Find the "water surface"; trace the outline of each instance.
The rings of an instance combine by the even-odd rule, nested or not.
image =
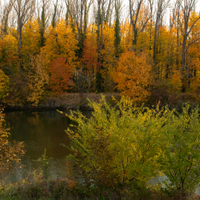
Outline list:
[[[70,121],[65,115],[63,115],[56,111],[14,111],[12,112],[6,112],[5,114],[6,125],[10,130],[11,135],[10,138],[11,141],[24,141],[25,145],[26,153],[22,159],[22,163],[25,167],[26,170],[20,171],[20,169],[16,169],[16,173],[13,174],[10,181],[15,182],[27,175],[27,173],[39,168],[41,165],[40,163],[35,161],[44,153],[44,149],[46,149],[48,157],[52,157],[49,164],[50,178],[62,178],[67,175],[66,168],[66,161],[65,157],[70,153],[70,150],[66,148],[61,145],[62,143],[69,147],[70,141],[67,135],[64,130],[65,130],[69,127]]]

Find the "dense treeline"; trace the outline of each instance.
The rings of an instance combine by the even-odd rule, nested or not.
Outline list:
[[[182,97],[199,101],[200,76],[199,72],[200,24],[200,16],[195,10],[196,0],[177,0],[173,2],[166,0],[130,0],[125,9],[122,0],[69,0],[57,1],[43,0],[39,1],[31,0],[11,0],[1,5],[0,34],[0,101],[12,104],[20,104],[29,103],[37,105],[45,96],[58,95],[64,92],[114,92],[119,91],[130,96],[134,102],[143,102],[147,100],[152,104],[158,102],[172,104],[177,103]],[[169,24],[164,18],[167,8],[170,8]],[[130,12],[128,18],[123,17],[126,10]]]

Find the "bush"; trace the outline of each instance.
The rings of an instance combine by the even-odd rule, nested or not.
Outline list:
[[[69,118],[78,124],[75,131],[68,129],[67,132],[71,140],[71,147],[73,151],[73,156],[70,156],[70,160],[74,162],[74,167],[76,171],[91,181],[98,185],[106,185],[113,186],[118,184],[133,183],[137,183],[139,187],[147,184],[147,183],[151,177],[158,175],[159,164],[156,161],[160,151],[159,141],[161,138],[160,130],[165,121],[165,118],[160,116],[162,111],[145,108],[132,107],[132,101],[126,98],[122,98],[120,102],[114,107],[109,107],[103,96],[100,104],[90,102],[90,105],[94,110],[90,119],[88,119],[79,112],[72,112]]]
[[[199,161],[200,157],[200,148],[199,150],[200,142],[200,127],[199,108],[191,109],[189,105],[187,105],[183,108],[181,114],[175,111],[169,113],[165,126],[162,129],[162,142],[161,151],[162,153],[159,158],[159,161],[161,165],[161,169],[168,178],[169,178],[170,182],[168,185],[168,187],[183,191],[183,192],[187,190],[190,191],[194,190],[199,184],[200,180],[200,165]]]
[[[84,177],[86,184],[105,185],[113,187],[118,185],[131,185],[135,188],[150,187],[148,183],[151,178],[161,175],[167,176],[171,182],[166,183],[169,190],[174,189],[180,191],[193,191],[200,181],[200,166],[199,161],[200,157],[199,144],[200,146],[199,138],[200,122],[198,113],[199,108],[190,110],[188,105],[184,107],[182,113],[178,113],[174,110],[169,110],[167,107],[159,109],[159,105],[155,108],[150,109],[143,107],[133,107],[131,100],[123,97],[119,103],[114,107],[109,106],[102,96],[101,103],[96,103],[90,102],[90,105],[93,110],[91,118],[88,119],[79,112],[72,112],[68,116],[74,123],[71,128],[66,131],[71,140],[71,147],[73,154],[67,157],[71,162],[76,173]],[[161,185],[157,188],[161,189]]]

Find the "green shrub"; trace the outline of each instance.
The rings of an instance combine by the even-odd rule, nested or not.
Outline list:
[[[181,113],[174,111],[169,113],[166,124],[162,129],[162,143],[161,150],[162,154],[160,155],[159,162],[161,165],[161,169],[168,178],[169,178],[170,182],[168,185],[171,189],[176,188],[177,190],[186,191],[184,190],[190,191],[194,190],[197,185],[198,187],[200,180],[200,128],[199,107],[190,110],[190,106],[186,105],[183,109]]]
[[[200,158],[199,139],[200,126],[199,113],[198,115],[199,107],[189,111],[189,105],[185,106],[182,113],[178,113],[174,110],[170,110],[166,107],[162,108],[157,107],[152,109],[143,107],[134,107],[129,99],[124,98],[115,106],[109,106],[106,102],[103,96],[100,103],[89,102],[90,106],[93,110],[91,118],[87,118],[79,111],[74,111],[68,116],[73,122],[72,128],[66,131],[71,140],[71,149],[73,153],[68,158],[72,164],[76,174],[83,177],[86,184],[114,186],[121,184],[126,184],[131,185],[137,189],[146,187],[154,187],[147,184],[151,178],[163,175],[168,177],[170,181],[166,184],[169,190],[188,191],[193,191],[200,181],[200,166],[199,162]],[[161,189],[161,182],[159,186],[157,183],[157,189]]]
[[[88,119],[81,114],[81,112],[72,112],[67,116],[77,124],[76,130],[68,129],[67,132],[71,140],[71,148],[74,154],[70,156],[70,160],[74,162],[74,169],[86,178],[95,184],[113,186],[118,184],[133,183],[139,186],[146,185],[150,178],[158,175],[159,169],[159,165],[157,162],[157,157],[159,156],[160,152],[161,129],[166,120],[162,115],[163,111],[158,109],[153,109],[133,107],[131,101],[126,98],[122,98],[120,102],[114,107],[109,106],[103,96],[99,104],[90,102],[90,106],[95,110],[92,113],[92,117]]]

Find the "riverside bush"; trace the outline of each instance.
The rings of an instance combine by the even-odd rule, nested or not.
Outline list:
[[[196,108],[190,111],[188,105],[185,106],[182,113],[177,113],[176,110],[170,110],[166,107],[162,108],[157,107],[152,109],[144,107],[134,107],[130,99],[123,97],[116,106],[109,106],[102,95],[101,103],[97,103],[89,101],[90,106],[93,110],[91,118],[87,118],[79,111],[71,111],[71,115],[66,115],[74,122],[70,129],[66,131],[71,140],[71,147],[72,153],[68,158],[71,162],[76,174],[82,175],[86,183],[93,185],[105,185],[113,187],[117,185],[132,185],[134,188],[149,187],[148,183],[151,178],[165,175],[169,178],[170,182],[166,183],[168,189],[175,189],[181,191],[193,191],[200,181],[200,168],[199,161],[200,157],[199,144],[200,121],[198,112],[200,108]],[[157,188],[161,188],[161,184]]]
[[[83,175],[96,184],[113,186],[117,184],[134,183],[134,185],[141,186],[146,185],[150,178],[159,175],[159,164],[157,161],[160,151],[161,129],[166,120],[162,115],[163,111],[158,109],[153,109],[133,107],[131,100],[124,98],[114,107],[109,106],[106,102],[104,97],[102,97],[101,102],[97,103],[90,102],[90,106],[94,111],[91,118],[87,118],[82,115],[81,112],[72,112],[67,116],[77,124],[76,131],[70,129],[66,130],[71,140],[71,147],[74,155],[69,157],[74,161],[74,168]]]
[[[169,179],[168,188],[169,186],[172,190],[174,187],[178,190],[184,191],[189,190],[194,190],[195,187],[199,185],[200,179],[200,128],[199,107],[190,110],[190,106],[186,105],[183,109],[181,113],[175,111],[171,112],[168,112],[166,124],[162,129],[162,140],[161,153],[158,161],[162,167],[160,168]]]

